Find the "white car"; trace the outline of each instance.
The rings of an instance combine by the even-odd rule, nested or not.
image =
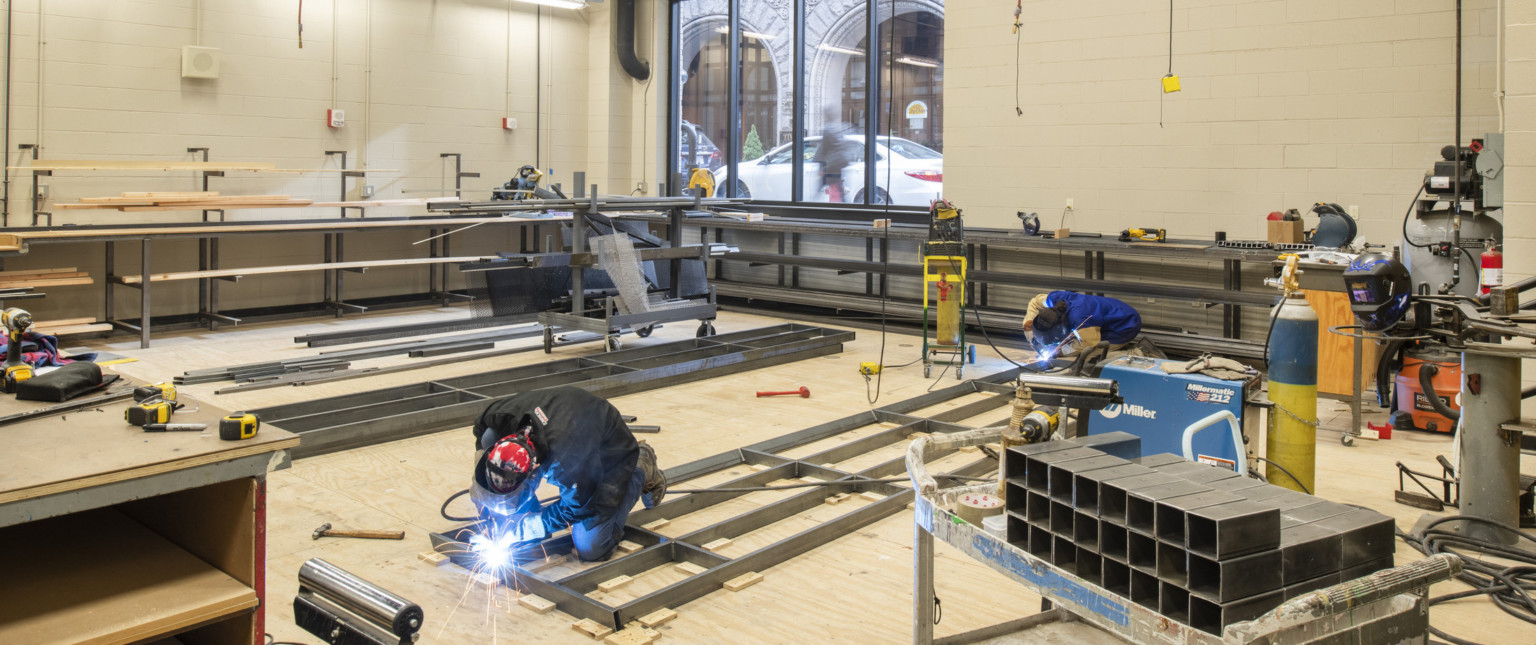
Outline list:
[[[942,154],[904,138],[878,137],[876,149],[879,156],[875,168],[876,191],[870,203],[926,206],[942,194]],[[792,143],[786,143],[768,151],[762,158],[738,163],[738,178],[733,182],[722,167],[720,187],[734,186],[733,196],[769,201],[792,201]],[[822,186],[820,165],[813,160],[821,137],[806,137],[804,144],[804,189],[807,201],[828,202],[828,196]],[[845,168],[843,174],[846,191],[843,201],[849,203],[864,203],[864,138],[861,134],[846,137],[859,145],[856,161]]]

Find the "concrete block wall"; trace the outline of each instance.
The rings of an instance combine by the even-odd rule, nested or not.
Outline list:
[[[1504,17],[1505,30],[1504,37],[1506,96],[1504,105],[1506,141],[1505,284],[1536,276],[1536,255],[1530,251],[1536,248],[1536,2],[1507,2]],[[1536,361],[1524,360],[1522,367],[1523,388],[1536,385]],[[1536,398],[1523,401],[1523,417],[1536,416]]]
[[[596,150],[607,151],[613,127],[593,127],[630,111],[642,95],[615,91],[590,100],[597,71],[611,67],[610,1],[578,12],[504,0],[312,0],[303,6],[303,48],[299,47],[297,4],[240,0],[14,0],[9,166],[25,163],[15,144],[41,143],[45,159],[194,160],[185,148],[209,146],[214,161],[269,161],[286,168],[337,168],[325,150],[347,150],[349,168],[393,169],[350,184],[349,198],[359,198],[362,184],[373,185],[376,198],[427,197],[452,188],[452,161],[439,158],[442,152],[463,153],[465,171],[478,171],[482,178],[464,180],[468,198],[483,199],[525,162],[555,169],[551,181],[570,185],[572,172],[586,169],[607,193],[633,190],[630,146],[619,141],[625,163],[615,170],[588,168]],[[199,190],[194,173],[60,173],[47,180],[51,203],[134,190]],[[336,174],[275,175],[231,173],[210,186],[227,194],[282,194],[333,201],[340,191]],[[318,262],[322,246],[317,235],[224,244],[223,266]],[[228,307],[292,304],[295,294],[320,293],[320,274],[269,276],[223,287]],[[349,235],[347,259],[408,257],[427,253],[413,232]],[[102,316],[98,286],[51,288],[49,298],[32,304],[42,317]],[[426,270],[399,269],[348,277],[349,296],[388,295],[426,287]],[[6,268],[77,266],[101,274],[101,245],[69,245],[6,261]],[[197,221],[200,214],[57,211],[55,224]],[[181,79],[179,68],[181,46],[199,44],[222,49],[221,77],[215,80]],[[157,289],[156,313],[186,312],[195,306],[195,285],[180,284]],[[28,225],[30,174],[11,171],[10,226]],[[230,220],[336,217],[336,209],[232,210]],[[454,253],[491,253],[515,246],[516,233],[456,239]],[[156,247],[155,271],[188,270],[193,257],[166,242]],[[324,123],[325,109],[335,106],[348,114],[345,128],[331,129]],[[372,209],[369,216],[401,216],[425,212],[421,207]],[[119,251],[121,268],[137,267],[136,248]],[[502,115],[519,119],[515,132],[501,129]],[[642,48],[656,41],[650,32],[642,33]],[[605,72],[603,87],[621,84]]]
[[[1020,37],[1011,34],[1013,4],[982,0],[948,0],[946,7],[946,196],[965,208],[969,222],[1011,227],[1015,210],[1037,211],[1053,227],[1068,197],[1076,201],[1072,229],[1110,233],[1132,226],[1164,227],[1174,236],[1204,238],[1221,229],[1234,238],[1263,238],[1266,213],[1326,201],[1357,207],[1365,238],[1390,245],[1423,174],[1452,139],[1454,4],[1424,0],[1182,0],[1173,7],[1173,72],[1181,77],[1183,91],[1162,95],[1159,78],[1168,72],[1169,4],[1138,0],[1026,0]],[[1497,19],[1494,0],[1465,1],[1464,137],[1470,138],[1499,128],[1493,90]]]

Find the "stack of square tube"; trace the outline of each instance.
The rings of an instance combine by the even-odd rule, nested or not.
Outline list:
[[[1394,520],[1377,512],[1328,501],[1239,475],[1231,469],[1193,462],[1169,453],[1141,457],[1140,438],[1122,431],[1064,440],[1011,447],[1005,454],[1007,541],[1099,587],[1194,628],[1219,636],[1228,624],[1254,619],[1293,597],[1394,566]]]

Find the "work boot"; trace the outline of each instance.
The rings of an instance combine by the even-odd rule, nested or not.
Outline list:
[[[667,490],[667,483],[663,471],[658,467],[655,451],[649,444],[642,441],[639,445],[639,457],[637,466],[643,473],[645,478],[641,498],[645,508],[652,508],[662,502]]]

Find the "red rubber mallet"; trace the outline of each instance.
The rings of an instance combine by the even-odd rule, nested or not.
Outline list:
[[[783,396],[789,396],[796,395],[802,398],[810,398],[810,392],[807,387],[803,386],[795,391],[778,391],[776,392],[762,391],[755,392],[757,397]]]

